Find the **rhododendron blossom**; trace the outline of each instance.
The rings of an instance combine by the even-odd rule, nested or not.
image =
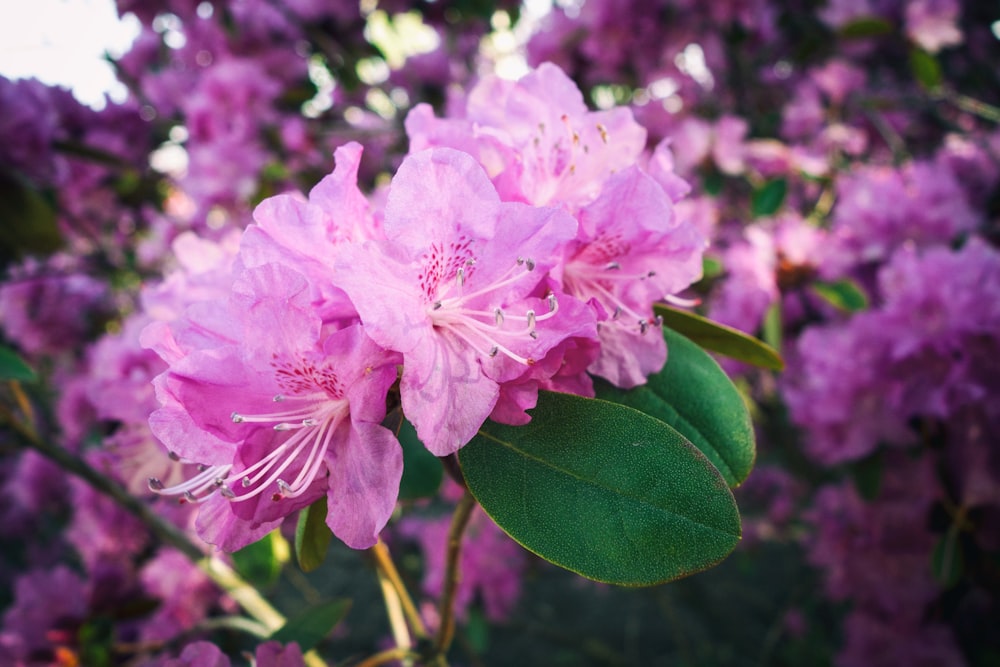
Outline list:
[[[219,492],[213,503],[231,508],[236,520],[221,528],[201,516],[200,531],[212,542],[231,548],[246,544],[278,524],[283,517],[327,494],[330,528],[348,544],[360,549],[372,545],[393,508],[403,460],[393,434],[378,424],[385,416],[385,395],[396,376],[395,358],[371,342],[357,325],[329,332],[310,306],[304,277],[277,264],[246,270],[234,287],[216,335],[217,345],[194,349],[172,360],[170,370],[156,379],[157,391],[163,406],[150,418],[154,432],[176,455],[205,465],[203,472],[184,483],[167,489],[154,478],[149,484],[163,494],[178,495],[189,501],[204,501]],[[159,350],[171,348],[169,330],[149,330],[147,342]]]
[[[449,149],[433,149],[412,155],[401,165],[390,187],[384,221],[386,241],[345,246],[338,265],[340,284],[356,305],[367,334],[380,344],[404,355],[400,389],[403,408],[427,448],[440,457],[454,452],[470,440],[497,404],[502,383],[515,380],[542,360],[567,337],[595,337],[592,315],[566,296],[552,291],[545,274],[557,265],[564,245],[576,235],[576,220],[559,210],[502,202],[483,170],[469,155]]]

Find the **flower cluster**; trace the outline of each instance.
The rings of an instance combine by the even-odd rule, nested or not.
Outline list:
[[[624,387],[636,386],[665,363],[666,349],[651,305],[684,289],[700,275],[704,239],[693,225],[673,216],[673,201],[659,181],[638,166],[646,134],[627,112],[588,112],[572,82],[557,67],[547,64],[516,83],[487,78],[469,93],[469,118],[436,120],[426,107],[416,107],[408,122],[414,149],[395,172],[381,207],[368,200],[356,185],[362,147],[351,143],[337,150],[337,168],[304,197],[286,193],[261,202],[243,236],[225,295],[215,300],[193,300],[175,321],[159,321],[146,329],[142,340],[169,365],[154,381],[161,406],[151,417],[153,432],[177,457],[202,465],[202,473],[169,488],[157,477],[148,482],[159,493],[203,504],[198,530],[210,542],[234,551],[275,528],[284,517],[326,495],[330,529],[347,544],[359,549],[373,545],[393,510],[402,468],[401,452],[393,434],[381,424],[395,395],[428,451],[446,457],[469,442],[487,418],[510,424],[526,424],[540,388],[593,395],[588,370]],[[487,118],[486,99],[506,98],[511,112]],[[477,151],[477,136],[491,136]]]

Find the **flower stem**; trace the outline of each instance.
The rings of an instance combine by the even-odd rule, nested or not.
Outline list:
[[[405,661],[408,659],[418,658],[419,656],[411,650],[402,648],[394,648],[373,655],[359,663],[356,667],[375,667],[395,661]]]
[[[471,517],[472,512],[477,502],[466,487],[453,516],[448,536],[446,560],[446,572],[442,597],[440,603],[440,625],[436,641],[437,650],[439,655],[444,656],[447,652],[454,637],[455,624],[454,603],[460,576],[459,564],[461,552],[462,537]]]
[[[428,634],[418,611],[404,585],[387,547],[380,538],[375,546],[369,549],[375,560],[380,577],[384,576],[390,585],[402,608],[402,611],[414,634],[419,639],[426,639]]]

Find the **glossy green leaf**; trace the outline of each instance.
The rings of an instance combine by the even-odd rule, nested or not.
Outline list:
[[[744,481],[752,468],[755,458],[755,444],[754,433],[746,404],[736,387],[715,361],[697,345],[677,332],[664,329],[668,350],[668,359],[662,371],[650,376],[646,384],[629,390],[623,390],[603,381],[595,382],[597,397],[635,408],[671,426],[701,451],[720,472],[730,486],[735,487]]]
[[[0,380],[15,380],[25,382],[33,382],[37,380],[37,376],[33,369],[15,352],[11,349],[5,346],[0,345]]]
[[[940,64],[933,55],[919,48],[913,48],[910,53],[910,63],[911,69],[915,78],[925,89],[932,90],[939,88],[943,80],[943,72]]]
[[[311,608],[304,612],[288,619],[285,624],[271,635],[269,639],[278,641],[283,644],[288,644],[294,642],[298,644],[303,653],[310,651],[330,633],[335,626],[342,620],[349,610],[351,605],[351,599],[338,599]]]
[[[838,31],[839,35],[845,38],[852,39],[857,39],[875,37],[890,34],[893,29],[892,23],[882,18],[875,16],[863,16],[855,19],[841,27]]]
[[[787,194],[787,181],[781,177],[768,182],[753,192],[751,199],[751,213],[754,218],[774,215],[781,207]]]
[[[265,587],[274,583],[277,579],[284,564],[288,560],[289,552],[288,543],[277,528],[261,539],[232,554],[234,567],[241,576],[258,587]]]
[[[705,349],[748,364],[779,371],[784,368],[784,362],[777,352],[762,341],[736,329],[723,325],[691,312],[657,303],[654,307],[656,314],[662,317],[664,325],[684,335]]]
[[[529,424],[516,427],[487,422],[476,437],[458,453],[468,487],[488,515],[517,542],[546,560],[593,580],[623,585],[651,585],[673,580],[713,566],[731,552],[741,535],[740,519],[731,491],[715,467],[690,443],[670,426],[637,410],[614,403],[572,395],[541,392]]]
[[[414,426],[407,420],[403,418],[397,432],[397,436],[402,447],[403,455],[403,475],[400,483],[399,500],[410,500],[433,497],[439,489],[443,476],[443,467],[440,460],[425,448],[424,444],[418,439]]]
[[[300,569],[307,573],[316,569],[324,562],[332,536],[332,532],[326,523],[326,517],[328,512],[326,495],[299,512],[295,535],[295,552]]]
[[[836,308],[848,312],[855,312],[863,310],[868,307],[868,297],[858,284],[848,278],[833,282],[814,282],[811,286],[813,292]]]

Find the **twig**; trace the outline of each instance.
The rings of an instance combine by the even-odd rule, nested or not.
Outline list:
[[[113,480],[99,472],[83,459],[63,448],[56,446],[41,438],[32,427],[19,420],[6,406],[0,405],[0,417],[18,433],[28,446],[51,460],[63,469],[82,479],[99,492],[111,498],[127,511],[139,518],[159,541],[175,548],[193,561],[224,591],[240,604],[244,610],[270,632],[284,626],[285,618],[251,586],[224,562],[208,555],[198,546],[188,539],[184,532],[155,513],[148,505],[129,493]],[[324,664],[317,656],[310,656],[309,665],[317,667]]]
[[[408,649],[398,648],[394,648],[376,654],[371,656],[360,663],[355,667],[375,667],[399,660],[404,660],[418,658],[419,655]]]
[[[455,626],[454,604],[458,584],[461,576],[459,565],[461,550],[462,537],[471,517],[476,502],[470,491],[466,488],[453,516],[448,536],[446,563],[446,577],[444,583],[444,589],[440,603],[440,625],[436,641],[437,652],[441,657],[447,653],[453,639]]]
[[[413,633],[419,640],[428,638],[427,630],[417,609],[408,593],[388,550],[388,548],[380,538],[375,546],[370,549],[381,576],[385,576],[392,587],[401,605],[403,614],[406,618]]]

